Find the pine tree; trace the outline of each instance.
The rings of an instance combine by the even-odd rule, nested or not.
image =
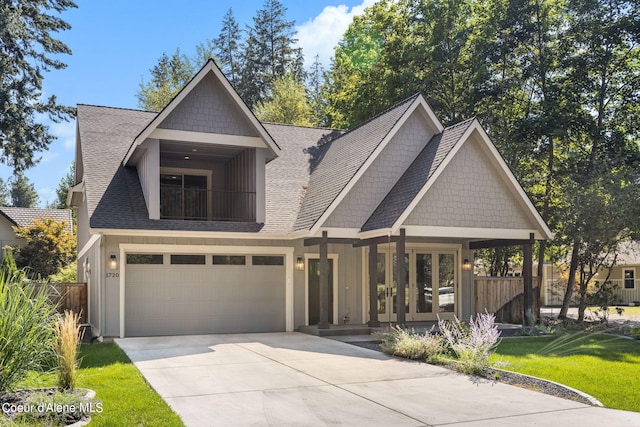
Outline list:
[[[147,83],[141,82],[136,96],[138,99],[138,104],[141,109],[160,112],[193,76],[195,72],[194,66],[191,61],[186,55],[182,54],[179,48],[170,57],[164,52],[159,59],[157,64],[150,70],[151,74],[151,80]]]
[[[222,21],[222,28],[218,36],[214,41],[214,52],[219,62],[220,67],[224,74],[234,87],[237,87],[240,81],[240,53],[239,49],[241,41],[241,33],[237,21],[236,21],[231,8],[229,8]]]
[[[294,37],[294,21],[286,21],[286,8],[277,0],[266,0],[262,9],[258,10],[253,18],[253,26],[248,26],[247,31],[248,36],[243,48],[244,53],[242,74],[239,87],[239,93],[246,103],[251,107],[261,101],[269,99],[271,87],[276,77],[291,73],[299,82],[304,82],[303,60],[302,49],[293,47],[297,41]]]
[[[55,138],[48,127],[41,122],[43,115],[56,123],[67,120],[74,115],[74,108],[59,105],[54,94],[45,99],[42,89],[44,72],[63,69],[67,66],[60,59],[60,55],[72,54],[69,47],[53,37],[53,33],[70,29],[69,24],[57,16],[69,8],[76,8],[75,4],[72,0],[20,1],[11,0],[0,3],[0,161],[13,167],[16,172],[23,171],[38,162],[35,152],[46,149]]]
[[[11,202],[13,207],[18,207],[33,208],[38,206],[39,202],[39,197],[36,191],[33,183],[31,183],[27,177],[21,173],[17,173],[10,182],[10,190]]]

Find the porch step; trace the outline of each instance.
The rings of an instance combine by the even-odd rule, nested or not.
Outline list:
[[[365,335],[371,335],[371,328],[366,325],[333,325],[328,329],[318,329],[317,325],[312,325],[310,326],[300,326],[299,331],[303,333],[324,337],[333,336],[342,336]]]

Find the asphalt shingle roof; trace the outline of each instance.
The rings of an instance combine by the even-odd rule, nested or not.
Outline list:
[[[43,209],[33,208],[11,207],[0,207],[0,213],[11,222],[15,225],[21,227],[26,227],[32,224],[34,219],[50,218],[59,221],[66,221],[68,232],[72,232],[72,213],[70,209]]]
[[[391,227],[414,199],[441,164],[444,159],[460,140],[462,136],[476,119],[470,119],[446,128],[443,132],[432,137],[432,138],[376,209],[361,229],[367,231]]]
[[[341,192],[413,103],[420,95],[416,94],[331,142],[318,165],[312,172],[307,192],[295,224],[295,230],[306,230],[311,228]]]
[[[220,221],[150,220],[136,169],[123,166],[122,161],[133,139],[153,120],[157,113],[152,112],[85,105],[78,105],[78,126],[90,223],[90,227],[101,229],[126,229],[284,233],[311,228],[336,198],[420,95],[416,94],[351,131],[344,133],[336,130],[264,123],[265,128],[282,149],[280,156],[266,164],[266,224]],[[448,128],[430,141],[366,223],[363,230],[388,227],[396,220],[434,172],[471,123],[467,121]]]

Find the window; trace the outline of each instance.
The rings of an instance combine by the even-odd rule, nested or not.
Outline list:
[[[623,273],[624,275],[624,289],[634,289],[635,287],[635,269],[625,269]]]
[[[284,256],[252,256],[252,265],[262,265],[264,266],[269,265],[273,265],[280,266],[284,265]]]
[[[184,265],[205,265],[205,255],[183,255],[171,255],[171,264]]]
[[[163,264],[163,254],[127,254],[126,259],[126,264]]]
[[[226,255],[213,255],[213,265],[246,265],[246,256]]]

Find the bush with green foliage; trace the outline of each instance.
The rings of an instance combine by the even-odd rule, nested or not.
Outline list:
[[[486,313],[478,313],[475,319],[472,316],[468,326],[463,323],[456,317],[451,321],[439,319],[438,325],[444,340],[448,347],[457,357],[457,367],[462,373],[470,374],[483,375],[489,366],[489,358],[492,352],[498,344],[500,333],[495,322],[495,314]]]
[[[58,269],[71,263],[75,257],[75,250],[76,244],[73,234],[68,230],[69,224],[64,221],[58,221],[50,218],[34,219],[32,226],[25,227],[14,227],[15,234],[19,238],[25,239],[25,244],[19,249],[16,258],[19,268],[28,268],[30,276],[46,278],[58,271]]]
[[[37,292],[34,284],[24,280],[23,276],[7,277],[0,273],[0,392],[10,390],[16,383],[24,378],[28,371],[40,369],[51,355],[51,347],[55,334],[56,308],[50,303],[45,287],[41,287]]]
[[[442,339],[438,335],[434,335],[429,332],[423,334],[416,332],[413,329],[409,330],[404,329],[399,326],[397,326],[388,332],[377,333],[376,336],[380,341],[380,345],[383,351],[390,354],[414,360],[432,360],[436,359],[443,353],[444,349]]]
[[[637,326],[633,326],[630,331],[630,336],[636,339],[640,340],[640,325],[635,325]]]
[[[49,276],[48,281],[50,283],[77,283],[77,261],[73,261],[73,262],[65,266],[60,268],[57,272]]]

